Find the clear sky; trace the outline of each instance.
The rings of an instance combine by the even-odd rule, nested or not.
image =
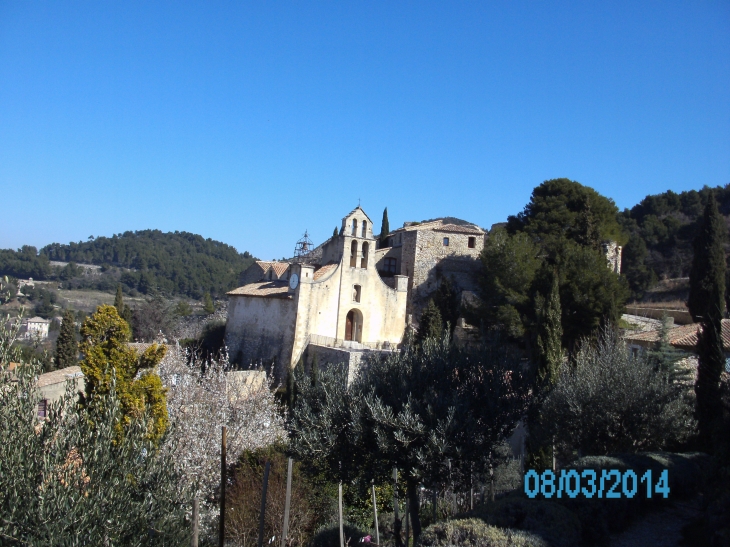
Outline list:
[[[316,244],[327,238],[359,201],[379,228],[383,208],[388,206],[391,229],[408,221],[453,215],[486,227],[522,210],[533,188],[546,179],[568,176],[614,199],[620,208],[633,206],[647,194],[730,184],[730,1],[497,1],[258,1],[254,2],[0,1],[0,248],[85,240],[89,237],[149,228],[188,231],[222,241],[265,259],[287,257],[306,228]]]

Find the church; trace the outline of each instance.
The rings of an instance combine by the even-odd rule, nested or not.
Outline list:
[[[386,281],[378,273],[375,260],[376,242],[372,232],[372,220],[358,207],[343,219],[340,234],[316,249],[301,248],[302,252],[289,263],[256,263],[244,275],[263,277],[230,291],[226,337],[229,353],[233,361],[246,366],[253,363],[272,364],[280,378],[302,358],[311,360],[316,353],[323,361],[355,363],[366,350],[388,350],[396,347],[402,340],[406,323],[407,277],[396,275]]]

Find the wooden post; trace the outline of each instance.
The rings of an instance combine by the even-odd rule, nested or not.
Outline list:
[[[437,521],[437,497],[438,495],[436,487],[434,485],[432,493],[432,512],[433,520],[432,524],[436,523]]]
[[[344,544],[343,516],[343,500],[342,487],[342,483],[340,480],[339,485],[339,498],[338,502],[339,510],[339,527],[340,543],[340,547],[345,547]]]
[[[552,457],[552,471],[555,472],[556,470],[555,450],[555,445],[554,436],[552,439],[551,449]]]
[[[409,527],[410,519],[410,501],[407,495],[405,506],[405,546],[408,547],[409,543],[410,525]]]
[[[397,481],[398,475],[396,466],[393,469],[394,493],[394,517],[397,521],[399,518],[399,509],[398,498]]]
[[[224,547],[225,539],[225,509],[226,487],[227,478],[226,473],[227,469],[226,458],[227,434],[227,427],[222,425],[221,450],[221,477],[220,500],[219,536],[219,547]]]
[[[192,515],[192,530],[191,547],[198,547],[199,533],[199,500],[196,494],[193,500]]]
[[[286,490],[285,505],[283,529],[281,541],[281,547],[285,547],[288,534],[290,508],[293,464],[292,458],[288,458],[287,483]]]
[[[380,545],[378,518],[376,499],[376,495],[375,490],[374,481],[373,479],[371,486],[372,492],[372,496],[374,515],[375,532],[376,538],[376,544]]]
[[[258,538],[258,547],[263,547],[263,540],[265,520],[266,500],[267,492],[268,480],[270,469],[270,462],[266,461],[263,480],[262,493],[261,505],[260,514],[259,533]]]

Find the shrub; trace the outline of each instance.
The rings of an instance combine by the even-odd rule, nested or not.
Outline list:
[[[440,522],[427,527],[422,534],[420,544],[424,547],[470,546],[481,547],[549,547],[549,543],[540,537],[531,533],[518,530],[497,528],[484,523],[481,519],[471,518]]]
[[[509,497],[493,503],[486,504],[476,508],[471,514],[488,524],[502,528],[518,529],[539,536],[554,547],[571,547],[579,545],[581,537],[581,524],[578,518],[569,510],[556,503],[544,500],[532,500],[515,497]]]
[[[335,523],[321,526],[316,533],[311,543],[311,547],[340,547],[339,530],[339,524]],[[343,531],[345,540],[345,544],[353,546],[368,534],[356,526],[346,522],[343,527]]]
[[[661,449],[687,440],[694,430],[695,423],[692,417],[693,406],[687,390],[680,384],[672,382],[667,372],[659,371],[643,357],[635,358],[630,355],[624,343],[615,331],[604,328],[595,343],[584,342],[576,358],[574,366],[564,366],[555,388],[550,393],[540,411],[540,422],[545,425],[547,438],[552,436],[569,451],[577,449],[584,454],[602,455],[614,452],[632,452]]]

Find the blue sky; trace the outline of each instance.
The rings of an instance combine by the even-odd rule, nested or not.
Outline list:
[[[547,179],[568,176],[614,199],[620,208],[632,206],[649,193],[730,184],[730,2],[558,2],[396,1],[284,2],[0,2],[0,248],[84,240],[88,237],[148,228],[188,231],[222,241],[266,259],[291,255],[296,241],[306,228],[316,243],[325,239],[359,200],[378,228],[383,208],[388,206],[391,228],[408,221],[451,215],[488,227],[523,209],[534,187]]]

